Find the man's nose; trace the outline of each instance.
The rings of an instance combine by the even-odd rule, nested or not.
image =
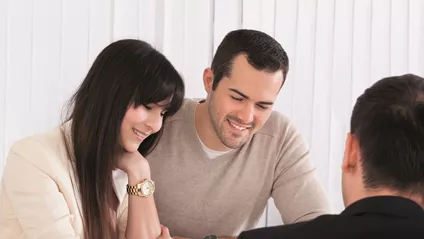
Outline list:
[[[249,124],[253,121],[254,117],[254,106],[253,106],[250,104],[246,104],[239,112],[237,116],[242,122],[239,123]]]

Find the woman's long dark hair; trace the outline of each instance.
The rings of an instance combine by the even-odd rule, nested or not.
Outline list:
[[[117,211],[110,196],[113,192],[112,181],[112,172],[115,166],[115,160],[121,149],[119,142],[121,124],[128,107],[132,104],[137,106],[160,102],[167,99],[171,99],[164,119],[177,111],[182,104],[185,91],[183,80],[171,63],[159,52],[145,42],[138,40],[128,39],[114,42],[105,48],[97,57],[83,82],[69,101],[68,109],[69,115],[66,121],[71,121],[71,134],[67,142],[68,154],[73,166],[81,196],[83,215],[84,233],[85,239],[106,239],[111,238],[115,231],[114,224],[110,215],[110,210]],[[158,133],[151,135],[140,145],[139,152],[144,155],[150,153],[156,145],[162,133],[162,128]]]

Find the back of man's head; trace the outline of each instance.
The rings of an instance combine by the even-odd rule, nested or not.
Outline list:
[[[360,150],[363,182],[365,189],[370,190],[386,189],[397,192],[416,195],[420,197],[424,196],[424,79],[415,75],[410,74],[406,75],[385,78],[379,81],[369,88],[358,98],[353,110],[351,121],[351,133],[358,141]]]
[[[284,80],[286,78],[289,68],[289,60],[285,51],[279,43],[274,38],[263,32],[249,29],[238,29],[230,32],[226,35],[218,47],[214,56],[211,67],[214,74],[213,90],[215,90],[221,79],[226,76],[230,76],[233,61],[235,57],[241,54],[245,54],[250,65],[254,67],[257,70],[265,71],[273,73],[282,70]]]

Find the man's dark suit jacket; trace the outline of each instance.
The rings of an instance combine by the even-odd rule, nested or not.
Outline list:
[[[310,221],[287,225],[256,229],[243,232],[239,235],[239,239],[268,239],[272,238],[289,239],[366,239],[392,238],[419,239],[424,239],[424,210],[416,203],[408,199],[399,197],[387,196],[378,196],[360,200],[347,207],[340,215],[324,215]]]

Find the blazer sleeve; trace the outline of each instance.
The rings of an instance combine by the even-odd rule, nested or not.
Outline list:
[[[60,239],[75,239],[79,238],[72,226],[73,215],[71,215],[68,206],[55,181],[51,167],[49,164],[49,157],[54,157],[53,150],[48,150],[39,142],[35,140],[25,140],[25,142],[20,142],[19,148],[13,147],[9,153],[4,170],[3,181],[6,195],[10,200],[23,230],[27,238]]]
[[[321,215],[331,213],[331,207],[325,191],[318,177],[316,170],[311,161],[308,147],[304,139],[292,124],[286,130],[285,138],[282,143],[279,159],[275,172],[274,182],[272,190],[272,196],[277,207],[285,224],[289,224],[297,222],[306,221],[317,217]]]

